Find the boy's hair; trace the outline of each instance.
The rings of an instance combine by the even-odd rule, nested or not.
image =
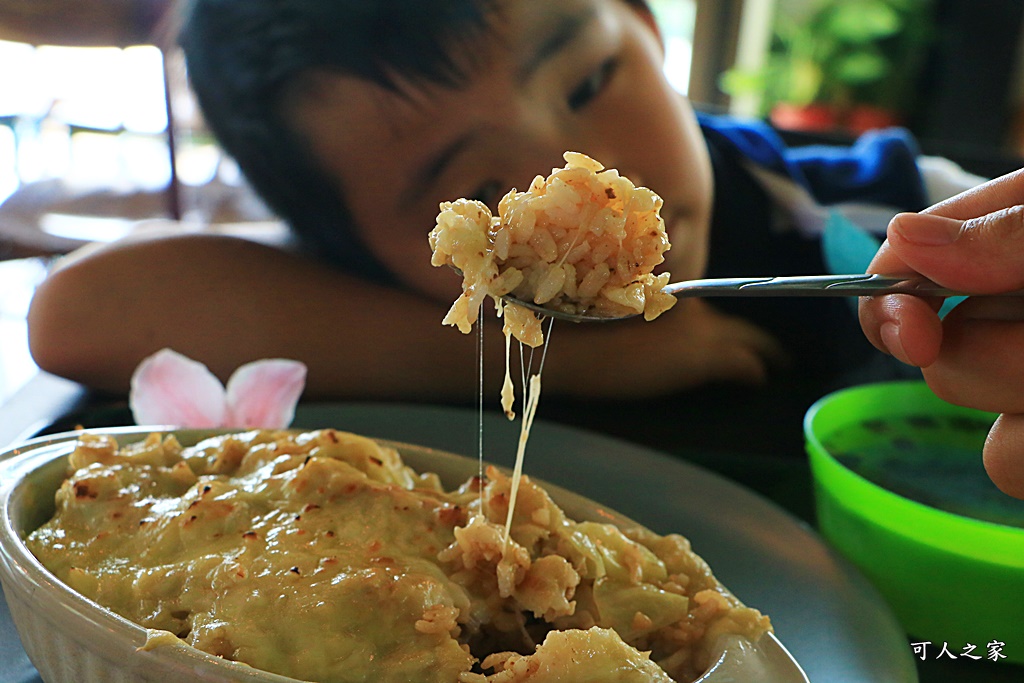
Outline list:
[[[308,143],[286,119],[285,98],[314,73],[333,73],[356,76],[399,92],[398,81],[457,85],[463,77],[462,67],[470,63],[469,43],[485,31],[496,0],[190,0],[179,39],[184,50],[189,77],[207,123],[225,150],[236,160],[249,182],[273,210],[287,220],[304,245],[321,257],[342,268],[364,277],[394,281],[361,241],[337,184],[315,159]]]

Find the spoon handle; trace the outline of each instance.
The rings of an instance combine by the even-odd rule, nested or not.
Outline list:
[[[940,286],[922,277],[888,276],[873,274],[852,274],[848,275],[824,275],[777,277],[728,278],[682,281],[667,285],[663,291],[680,297],[698,297],[773,296],[798,297],[871,296],[895,293],[901,293],[922,296],[963,296],[964,294]]]

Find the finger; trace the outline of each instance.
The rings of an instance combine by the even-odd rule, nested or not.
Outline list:
[[[930,365],[937,357],[941,342],[942,330],[937,316],[942,300],[901,295],[862,297],[859,302],[858,311],[861,326],[868,340],[878,349],[892,355],[902,362],[919,367]],[[879,249],[868,268],[868,273],[910,274],[914,272],[886,240]]]
[[[892,355],[904,363],[921,367],[929,365],[936,359],[941,341],[941,328],[937,315],[943,299],[895,295],[875,297],[861,297],[858,308],[861,326],[868,340],[878,349]],[[868,273],[902,274],[909,275],[915,272],[901,257],[886,240],[881,246],[867,269]]]
[[[872,273],[895,274],[908,274],[912,272],[910,268],[899,256],[892,248],[886,239],[879,248],[868,267],[867,272]],[[899,218],[905,214],[898,214],[893,220]]]
[[[776,337],[742,319],[732,319],[732,327],[736,330],[723,340],[741,349],[745,349],[769,367],[786,367],[793,361]]]
[[[964,221],[927,214],[900,214],[893,219],[888,230],[886,265],[892,262],[899,263],[949,288],[974,293],[995,293],[1024,288],[1024,206],[1016,205]]]
[[[765,360],[754,350],[748,347],[738,346],[723,347],[706,365],[696,371],[701,379],[701,383],[714,382],[727,382],[755,386],[764,385],[768,381],[769,373]]]
[[[775,337],[744,319],[721,313],[705,301],[697,299],[682,301],[699,321],[687,320],[688,330],[693,333],[695,324],[699,325],[698,338],[690,341],[706,349],[701,355],[699,364],[709,381],[731,381],[755,384],[762,384],[768,380],[769,368],[786,366],[790,360],[784,349]]]
[[[937,395],[953,403],[994,412],[1024,413],[1024,393],[1020,389],[1024,382],[1024,356],[1019,352],[1024,346],[1024,302],[1015,297],[999,298],[968,299],[948,315],[943,324],[943,340],[938,359],[924,370],[925,378]]]
[[[1013,206],[1024,202],[1024,168],[992,180],[927,209],[925,213],[963,220],[987,214],[1009,206]]]
[[[721,340],[722,353],[718,355],[721,363],[720,376],[726,379],[761,386],[767,382],[772,370],[787,367],[791,360],[776,339],[758,329],[751,330],[741,328],[736,335]]]
[[[942,341],[943,331],[937,312],[938,302],[908,295],[890,295],[881,297],[863,297],[859,306],[859,315],[862,328],[869,341],[878,349],[892,355],[903,363],[919,367],[926,367],[937,361]]]
[[[1004,492],[1011,496],[1024,499],[1024,415],[1014,414],[1005,414],[998,417],[990,432],[984,447],[983,458],[985,468],[992,481]]]

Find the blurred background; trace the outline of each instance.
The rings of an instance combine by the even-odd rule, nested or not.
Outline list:
[[[0,0],[0,337],[7,339],[0,354],[0,402],[34,373],[24,340],[24,316],[33,287],[45,274],[46,260],[91,241],[109,241],[148,226],[206,229],[236,225],[272,225],[272,218],[205,130],[189,90],[181,56],[173,45],[177,0]],[[649,0],[664,30],[667,77],[701,109],[765,118],[792,142],[845,141],[874,126],[905,125],[917,136],[925,152],[949,157],[974,173],[991,177],[1020,167],[1024,144],[1024,1],[1008,0]]]

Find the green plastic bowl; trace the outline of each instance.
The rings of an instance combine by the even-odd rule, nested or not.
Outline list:
[[[928,657],[934,657],[945,643],[951,653],[961,654],[969,644],[977,647],[972,654],[986,656],[992,647],[1008,661],[1024,662],[1024,502],[1005,496],[986,478],[980,453],[994,414],[954,406],[937,398],[923,382],[896,382],[868,385],[842,390],[819,399],[806,414],[804,427],[813,478],[819,529],[828,541],[863,571],[882,593],[914,642],[932,642]]]

